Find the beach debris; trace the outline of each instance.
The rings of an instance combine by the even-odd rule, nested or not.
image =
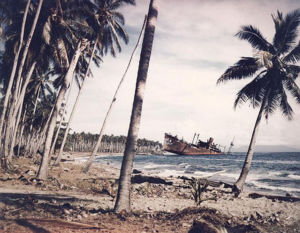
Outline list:
[[[117,214],[117,217],[123,221],[127,220],[126,219],[126,217],[128,217],[128,215],[127,211],[123,209],[120,213]]]
[[[132,173],[135,174],[141,174],[142,172],[142,171],[135,169],[133,169]]]
[[[25,175],[26,174],[30,176],[34,176],[35,174],[35,172],[34,171],[29,169],[30,170],[25,171]]]
[[[299,202],[300,200],[300,198],[299,197],[287,196],[281,196],[271,195],[255,193],[251,193],[247,196],[253,199],[265,197],[265,198],[270,199],[273,201],[280,201],[295,202]]]
[[[68,172],[70,171],[70,169],[66,167],[65,168],[64,166],[63,171]]]
[[[66,153],[64,152],[61,158],[62,163],[63,162],[66,162],[75,161],[74,157],[72,157],[74,156],[68,153]]]
[[[287,192],[285,196],[288,197],[295,197],[295,195]]]
[[[133,176],[131,180],[132,184],[136,183],[139,184],[147,182],[150,183],[156,184],[173,185],[173,182],[169,181],[169,182],[161,178],[157,177],[149,176],[148,176],[137,175]]]
[[[195,220],[192,226],[188,232],[189,233],[227,233],[227,229],[222,226],[216,226],[216,225],[204,220]]]
[[[97,226],[92,225],[84,223],[75,222],[67,221],[60,219],[43,219],[39,218],[39,219],[28,218],[27,221],[40,222],[47,222],[56,223],[61,225],[65,227],[73,228],[78,229],[99,229],[97,230],[101,229]]]

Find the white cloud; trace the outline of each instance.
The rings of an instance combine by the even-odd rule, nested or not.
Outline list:
[[[216,81],[225,70],[242,56],[252,55],[251,47],[245,42],[237,39],[234,35],[239,29],[241,25],[250,24],[257,26],[270,41],[274,32],[271,13],[275,13],[277,9],[281,10],[285,13],[298,7],[297,1],[270,1],[266,0],[262,1],[219,1],[191,0],[187,1],[161,0],[160,5],[156,32],[147,82],[140,133],[141,137],[162,141],[164,132],[171,132],[190,140],[195,132],[199,132],[203,140],[212,135],[219,144],[228,145],[235,135],[237,145],[244,145],[249,142],[258,110],[254,110],[246,104],[241,108],[233,110],[233,104],[236,93],[247,81],[235,81],[216,86]],[[129,46],[123,48],[123,52],[115,58],[105,57],[104,62],[100,69],[93,68],[95,78],[89,80],[79,105],[72,127],[75,131],[83,131],[98,132],[116,87],[125,69],[148,8],[148,1],[137,0],[137,7],[124,7],[123,12],[125,17],[130,38]],[[295,114],[294,121],[288,121],[278,113],[271,117],[268,124],[262,123],[257,143],[273,145],[291,145],[300,147],[299,141],[300,135],[300,106],[293,103]],[[120,93],[105,133],[122,134],[127,134],[135,86],[140,52],[138,50]]]

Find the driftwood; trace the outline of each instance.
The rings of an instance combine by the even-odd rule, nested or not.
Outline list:
[[[156,184],[162,184],[169,185],[173,185],[173,182],[169,181],[169,182],[161,178],[157,177],[149,176],[136,175],[132,177],[131,182],[134,183],[140,184],[146,182]]]
[[[265,198],[273,200],[285,201],[292,202],[296,202],[300,201],[300,198],[299,197],[285,196],[281,196],[271,195],[255,193],[250,193],[248,196],[253,199],[265,197]]]
[[[203,178],[200,178],[199,180],[201,185],[207,184],[212,187],[221,187],[219,186],[224,185],[224,188],[232,188],[232,186],[233,185],[229,184],[223,182],[213,181]],[[195,178],[194,177],[190,178],[185,176],[178,176],[178,178],[183,180],[186,181],[193,181]]]

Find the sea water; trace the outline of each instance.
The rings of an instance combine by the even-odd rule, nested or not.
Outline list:
[[[134,161],[134,168],[140,170],[166,177],[171,176],[175,177],[179,176],[198,177],[204,177],[216,181],[221,181],[233,184],[238,178],[245,159],[245,153],[234,153],[229,155],[214,155],[192,156],[168,155],[136,155]],[[285,195],[288,193],[300,197],[300,152],[289,152],[287,153],[254,153],[250,171],[247,178],[245,189],[250,189],[254,191],[268,192],[274,194]],[[121,167],[122,156],[96,156],[96,163],[109,163],[117,167]]]

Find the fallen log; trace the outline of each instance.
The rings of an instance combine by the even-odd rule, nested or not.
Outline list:
[[[148,176],[136,175],[132,177],[131,182],[134,183],[140,184],[146,182],[156,184],[162,184],[169,185],[173,185],[173,182],[164,180],[164,179],[158,177]]]

